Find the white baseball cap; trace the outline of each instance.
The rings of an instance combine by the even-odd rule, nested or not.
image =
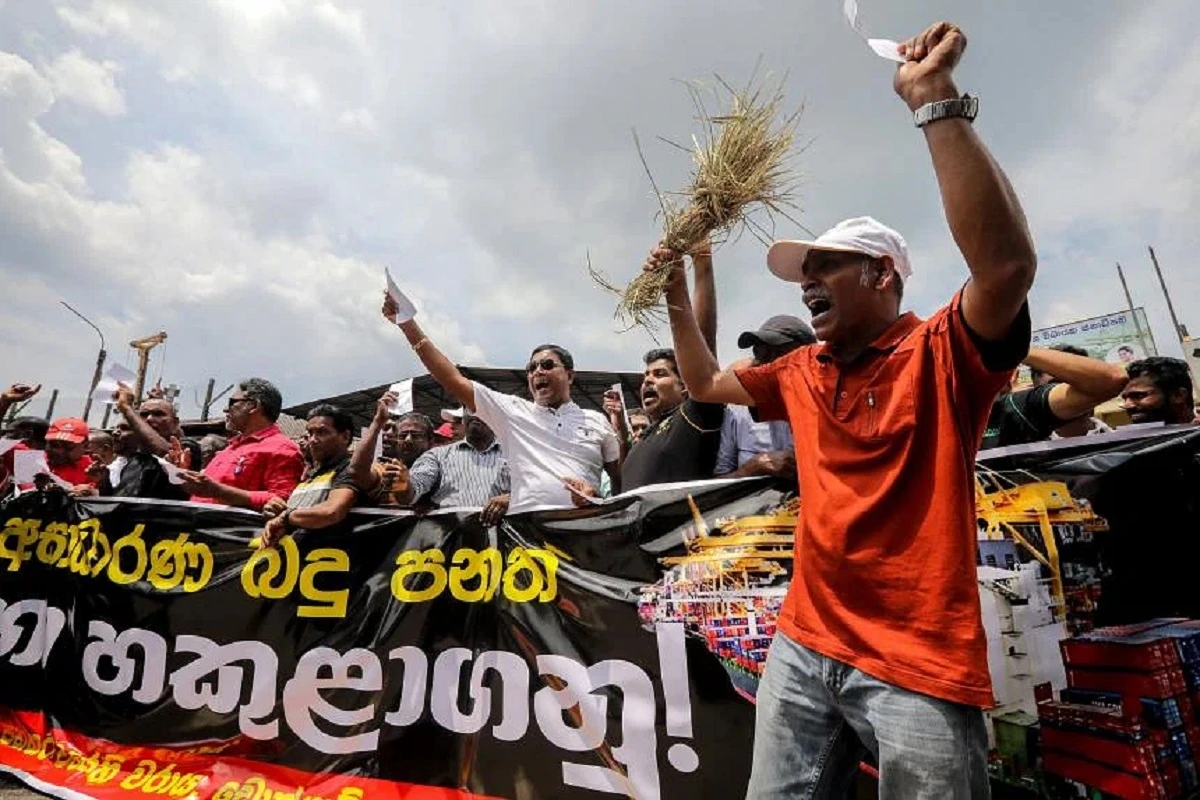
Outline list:
[[[811,250],[859,253],[875,258],[890,256],[897,274],[906,282],[913,275],[905,240],[898,232],[870,217],[864,216],[844,220],[823,233],[814,241],[783,240],[774,242],[768,251],[767,260],[770,271],[783,280],[800,283],[802,279],[802,266]]]

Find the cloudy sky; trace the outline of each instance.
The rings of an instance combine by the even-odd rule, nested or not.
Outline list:
[[[451,4],[380,0],[216,0],[166,4],[157,0],[0,0],[0,344],[0,382],[33,381],[61,389],[59,412],[79,412],[95,358],[96,334],[58,304],[65,299],[93,319],[107,336],[111,359],[133,365],[128,341],[165,329],[171,338],[155,354],[150,375],[181,386],[185,414],[211,376],[222,386],[253,373],[272,378],[292,403],[415,374],[418,362],[377,313],[385,263],[415,299],[432,337],[459,363],[520,366],[532,345],[552,338],[574,350],[581,368],[634,369],[651,339],[643,332],[615,333],[612,302],[587,277],[586,258],[623,283],[657,237],[656,205],[630,137],[636,128],[661,187],[682,187],[688,159],[654,137],[686,141],[697,129],[682,80],[720,76],[743,83],[757,64],[786,78],[789,104],[804,104],[800,223],[818,231],[847,216],[869,213],[900,229],[909,240],[917,270],[905,302],[924,315],[948,298],[967,274],[947,233],[925,145],[890,86],[891,68],[857,40],[840,15],[840,0],[463,0]],[[871,33],[902,39],[941,17],[959,22],[971,39],[957,82],[982,98],[977,127],[1013,180],[1025,204],[1041,255],[1033,306],[1035,325],[1055,324],[1123,307],[1114,262],[1125,264],[1136,302],[1147,306],[1161,351],[1179,355],[1145,248],[1154,244],[1185,324],[1200,331],[1200,202],[1200,6],[1193,1],[1119,3],[956,0],[859,0]],[[801,312],[798,291],[769,278],[762,244],[747,237],[716,252],[723,359],[731,360],[737,333],[774,313]],[[779,236],[799,233],[784,221]]]

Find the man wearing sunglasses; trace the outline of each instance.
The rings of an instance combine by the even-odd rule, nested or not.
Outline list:
[[[411,315],[399,315],[399,305],[386,293],[382,312],[385,318],[399,327],[431,376],[471,414],[476,415],[492,429],[508,462],[511,476],[510,513],[543,508],[585,505],[598,496],[602,470],[608,473],[614,492],[620,492],[620,447],[616,433],[603,413],[583,409],[571,400],[570,392],[575,373],[572,355],[559,345],[547,344],[535,347],[526,366],[527,386],[532,400],[499,393],[468,379],[431,341]]]
[[[291,495],[305,470],[305,462],[298,445],[286,436],[275,423],[282,410],[282,395],[272,383],[260,378],[251,378],[239,383],[228,402],[225,414],[225,426],[233,435],[226,448],[216,454],[203,472],[188,470],[182,471],[183,485],[197,502],[218,503],[261,511],[273,497],[281,504]]]

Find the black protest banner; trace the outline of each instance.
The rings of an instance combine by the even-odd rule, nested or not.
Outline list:
[[[248,549],[262,519],[247,512],[181,503],[99,500],[74,503],[50,491],[10,501],[0,514],[0,767],[64,799],[143,796],[228,800],[361,800],[375,798],[737,797],[745,793],[753,733],[753,699],[788,579],[798,500],[762,480],[671,486],[589,508],[519,515],[490,530],[468,511],[427,516],[359,509],[337,529],[302,533],[265,552]],[[1195,546],[1198,433],[1169,430],[1000,451],[981,458],[977,491],[982,564],[1043,563],[1075,628],[1140,614],[1193,616],[1194,593],[1180,592],[1170,579],[1170,548]],[[1169,580],[1146,580],[1138,571],[1151,562]]]

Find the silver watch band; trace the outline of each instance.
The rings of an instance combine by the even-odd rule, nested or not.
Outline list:
[[[918,108],[914,113],[914,123],[919,129],[931,123],[942,119],[953,118],[964,118],[972,122],[977,116],[979,102],[977,98],[965,93],[962,98],[949,99],[928,103]]]

